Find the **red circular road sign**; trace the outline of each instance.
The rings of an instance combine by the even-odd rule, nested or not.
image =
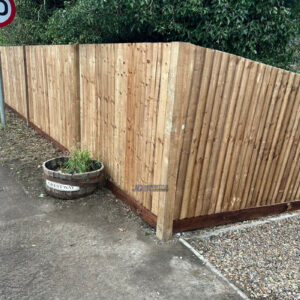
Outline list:
[[[14,0],[0,0],[0,27],[3,27],[9,25],[13,20],[15,16],[16,12],[15,5],[13,1]]]

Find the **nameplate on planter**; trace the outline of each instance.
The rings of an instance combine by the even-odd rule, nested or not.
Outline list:
[[[55,182],[47,180],[46,181],[46,185],[51,188],[56,190],[68,192],[79,191],[80,189],[80,187],[79,186],[75,186],[62,184]]]

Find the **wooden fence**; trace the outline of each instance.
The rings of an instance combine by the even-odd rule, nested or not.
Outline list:
[[[119,196],[124,199],[151,225],[157,225],[157,235],[166,240],[174,230],[183,230],[275,213],[290,209],[299,208],[300,190],[300,108],[299,75],[226,53],[189,44],[175,42],[168,43],[113,44],[85,45],[6,47],[0,47],[6,103],[36,127],[64,147],[70,149],[81,144],[81,148],[90,150],[93,155],[104,162],[109,179],[109,187]],[[168,191],[146,191],[145,186],[168,185]],[[144,191],[133,191],[135,185],[143,185]]]

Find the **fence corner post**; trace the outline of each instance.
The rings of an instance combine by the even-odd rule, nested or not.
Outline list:
[[[166,241],[172,237],[173,232],[174,204],[175,199],[174,194],[174,188],[173,179],[171,175],[175,166],[174,161],[175,157],[173,151],[174,143],[174,139],[171,138],[176,134],[174,125],[177,119],[174,109],[177,105],[178,100],[175,96],[178,82],[178,77],[177,79],[179,54],[182,47],[180,42],[172,42],[170,45],[169,72],[168,76],[167,95],[163,101],[166,101],[166,111],[164,129],[164,141],[163,139],[164,148],[161,166],[160,184],[164,185],[167,184],[167,191],[159,192],[158,203],[156,234],[159,240]]]
[[[158,212],[156,230],[156,234],[157,238],[163,241],[167,241],[172,237],[173,231],[173,221],[174,201],[173,201],[167,191],[167,193],[166,197],[163,197],[159,203],[159,208]]]

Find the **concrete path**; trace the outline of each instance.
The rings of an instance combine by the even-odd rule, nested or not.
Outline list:
[[[100,199],[88,205],[82,205],[76,202],[67,207],[59,208],[53,199],[33,199],[28,196],[20,185],[9,175],[9,171],[0,166],[0,299],[122,299],[240,299],[238,295],[212,273],[195,258],[192,253],[176,240],[163,244],[159,243],[153,235],[145,237],[145,232],[135,219],[126,219],[125,214],[116,214],[112,218]],[[126,231],[122,232],[118,229],[126,224]],[[112,203],[113,210],[119,211],[114,208],[119,203]]]

